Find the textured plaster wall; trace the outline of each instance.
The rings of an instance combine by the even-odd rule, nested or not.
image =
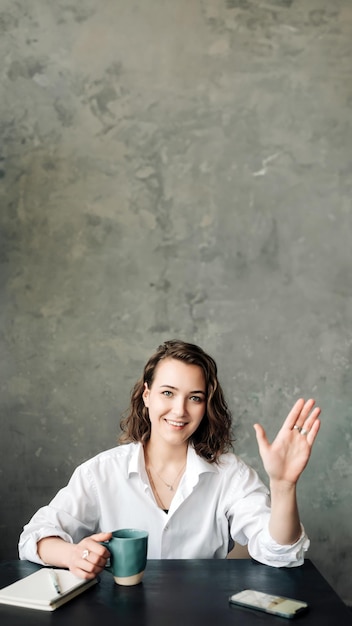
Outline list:
[[[297,396],[315,396],[323,409],[323,426],[299,489],[301,514],[312,541],[309,555],[343,598],[351,602],[352,533],[351,529],[352,297],[351,246],[352,224],[352,85],[351,81],[352,7],[350,0],[100,0],[0,0],[0,226],[1,479],[0,558],[16,558],[19,531],[36,509],[50,499],[81,460],[115,444],[120,416],[127,405],[131,388],[149,354],[164,339],[178,337],[199,343],[215,357],[234,417],[237,451],[263,475],[252,424],[260,420],[272,437]]]

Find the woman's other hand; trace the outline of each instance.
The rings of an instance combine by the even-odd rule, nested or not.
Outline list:
[[[260,455],[271,483],[277,483],[296,484],[307,464],[310,457],[312,447],[320,427],[320,417],[321,409],[315,406],[315,399],[306,400],[300,398],[292,408],[272,444],[268,441],[264,428],[259,424],[254,425]]]

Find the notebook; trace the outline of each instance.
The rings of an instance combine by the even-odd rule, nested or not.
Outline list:
[[[77,577],[68,570],[62,569],[53,569],[45,567],[0,590],[0,604],[4,604],[41,610],[52,611],[56,609],[98,582],[97,578],[88,581]]]

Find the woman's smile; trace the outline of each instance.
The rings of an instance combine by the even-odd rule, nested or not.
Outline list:
[[[165,417],[165,421],[170,425],[174,427],[181,428],[183,428],[186,424],[188,422],[179,422],[170,420],[166,418]]]

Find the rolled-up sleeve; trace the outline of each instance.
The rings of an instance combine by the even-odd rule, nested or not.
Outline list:
[[[310,543],[302,523],[300,538],[293,544],[286,545],[278,544],[271,536],[269,530],[270,510],[270,499],[269,492],[255,471],[240,460],[235,476],[229,487],[229,496],[234,501],[229,510],[230,526],[230,532],[233,540],[243,545],[247,545],[250,556],[261,563],[275,567],[294,567],[302,565],[304,561],[304,553],[308,550]]]
[[[265,564],[277,567],[296,567],[302,565],[304,561],[304,554],[309,548],[310,542],[305,532],[303,525],[301,523],[301,535],[297,542],[293,544],[282,545],[274,541],[269,532],[268,525],[265,525],[261,532],[257,535],[257,541],[253,543],[253,549],[249,552],[253,558]]]

